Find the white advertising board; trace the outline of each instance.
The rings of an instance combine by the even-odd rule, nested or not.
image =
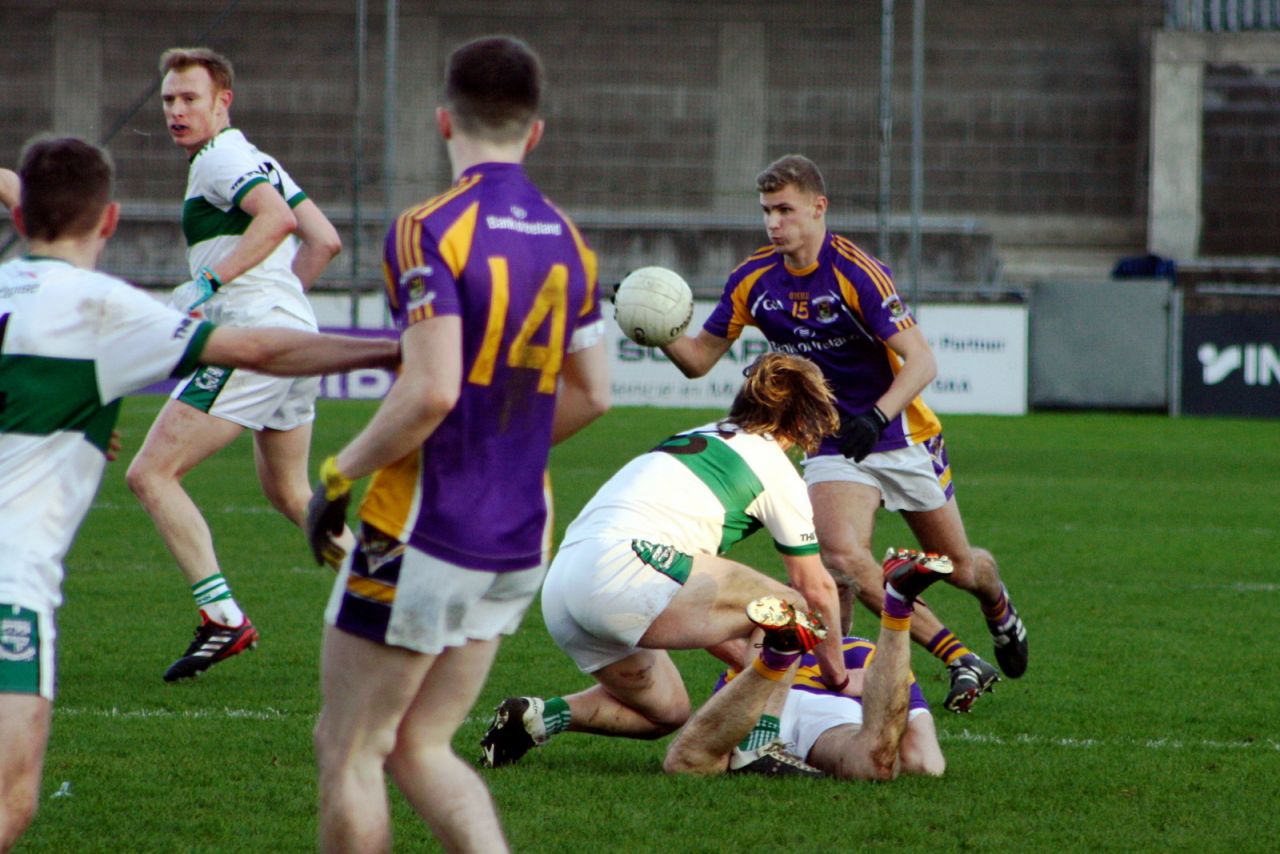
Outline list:
[[[924,303],[917,310],[917,318],[934,353],[938,370],[935,379],[923,394],[925,402],[937,413],[998,414],[1020,415],[1027,412],[1028,353],[1026,305],[973,305]]]
[[[1027,322],[1025,306],[924,304],[917,313],[938,362],[938,376],[924,395],[930,406],[940,413],[1025,414],[1027,402]],[[727,409],[741,383],[743,368],[769,347],[758,330],[750,326],[707,376],[696,380],[685,379],[660,350],[638,346],[621,334],[606,306],[614,404],[671,407]],[[715,305],[709,301],[696,301],[690,330],[699,330]]]

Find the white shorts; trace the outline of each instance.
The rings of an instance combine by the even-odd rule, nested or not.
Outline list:
[[[449,647],[463,646],[468,640],[487,640],[516,632],[547,571],[543,565],[521,570],[497,572],[460,567],[394,541],[366,525],[360,533],[360,542],[344,562],[333,587],[325,614],[326,624],[384,645],[399,647],[434,655]]]
[[[841,725],[851,725],[861,728],[863,721],[863,706],[853,698],[832,694],[815,693],[799,690],[790,690],[780,718],[780,738],[796,756],[807,758],[816,740],[826,731]],[[912,707],[908,713],[908,721],[914,720],[918,715],[931,713],[926,709]]]
[[[0,693],[31,694],[50,700],[54,699],[56,680],[56,628],[52,613],[34,610],[11,604],[0,604]]]
[[[542,608],[546,625],[557,645],[572,658],[583,672],[591,673],[635,653],[642,636],[680,590],[691,568],[692,558],[669,547],[638,540],[609,540],[583,540],[561,549],[553,561],[542,590]]]
[[[883,508],[890,511],[928,511],[942,508],[955,492],[943,437],[939,434],[923,443],[889,451],[871,453],[859,463],[840,454],[811,457],[803,460],[804,478],[807,485],[834,481],[866,484],[880,490]]]
[[[275,377],[246,370],[212,366],[201,366],[191,375],[181,380],[170,395],[172,399],[180,400],[206,413],[256,431],[267,429],[287,431],[311,422],[315,416],[315,403],[320,387],[320,377]],[[316,331],[316,325],[280,308],[274,308],[249,323],[238,318],[234,326],[259,328],[272,327]]]

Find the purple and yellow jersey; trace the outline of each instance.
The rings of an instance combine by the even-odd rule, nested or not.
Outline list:
[[[399,215],[385,242],[384,263],[389,311],[400,330],[428,318],[449,315],[462,319],[463,381],[459,402],[418,451],[376,473],[359,512],[363,521],[420,550],[462,567],[504,572],[539,565],[544,559],[548,512],[544,484],[558,380],[565,355],[590,344],[602,325],[597,293],[597,261],[572,222],[540,193],[518,164],[484,163],[465,171],[450,190]]]
[[[818,365],[834,391],[842,418],[869,411],[890,385],[903,362],[885,342],[895,334],[914,327],[917,323],[899,296],[886,267],[845,238],[828,232],[816,263],[803,270],[791,270],[773,246],[762,247],[744,261],[729,275],[722,297],[703,327],[708,333],[731,340],[737,339],[745,325],[757,326],[775,350],[809,358]],[[873,451],[888,451],[923,442],[941,432],[941,422],[919,396],[884,429]],[[837,440],[833,436],[825,439],[817,454],[838,454]]]
[[[820,680],[820,669],[817,658],[811,653],[806,653],[802,658],[791,690],[804,691],[809,693],[838,695],[840,693],[831,690]],[[874,642],[860,637],[844,637],[842,647],[846,669],[852,671],[867,668],[874,656],[876,649]],[[929,710],[929,706],[919,685],[913,675],[911,679],[909,698],[909,709],[918,709]],[[733,671],[727,671],[721,675],[714,690],[718,690],[736,675]],[[851,701],[861,704],[861,698],[849,697]]]

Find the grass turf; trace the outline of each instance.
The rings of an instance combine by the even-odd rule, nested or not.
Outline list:
[[[484,772],[515,850],[661,852],[799,850],[1271,850],[1279,834],[1280,706],[1275,618],[1280,600],[1276,516],[1280,454],[1274,422],[1054,413],[1015,418],[950,416],[945,425],[959,498],[971,540],[992,550],[1028,627],[1032,658],[1026,678],[1003,682],[965,718],[935,709],[949,772],[942,780],[904,779],[889,785],[800,780],[664,778],[659,771],[664,744],[565,735],[511,768]],[[201,852],[314,850],[316,801],[310,734],[319,705],[317,667],[321,616],[332,574],[313,566],[300,534],[267,506],[254,479],[250,441],[244,437],[188,477],[188,488],[205,510],[233,590],[263,633],[261,649],[217,666],[198,681],[167,686],[160,673],[186,646],[196,620],[188,591],[147,518],[123,485],[124,462],[113,464],[67,563],[66,604],[60,613],[60,684],[38,815],[19,851]],[[674,431],[716,417],[710,412],[619,409],[554,451],[552,465],[559,530],[622,462]],[[455,742],[461,755],[475,757],[489,710],[506,694],[564,694],[589,684],[546,635],[536,604],[518,635],[505,642],[480,702]],[[322,402],[312,458],[337,450],[368,419],[373,404]],[[991,650],[976,602],[946,587],[929,598],[948,626],[982,654]],[[412,811],[392,793],[397,849],[435,850],[435,842]],[[704,653],[675,654],[696,704],[704,698],[718,668]],[[159,400],[130,400],[121,423],[128,458],[140,444]],[[947,690],[943,668],[916,649],[914,669],[936,708]],[[775,574],[781,570],[766,537],[743,542],[732,556]],[[897,516],[883,515],[875,539],[877,550],[911,541]],[[860,612],[854,630],[874,635],[875,620]]]

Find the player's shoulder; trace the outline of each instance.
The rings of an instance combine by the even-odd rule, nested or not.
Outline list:
[[[827,258],[832,265],[849,276],[882,280],[890,278],[891,274],[888,267],[878,259],[847,238],[832,232],[829,236]]]
[[[398,223],[416,222],[421,223],[447,216],[461,206],[465,208],[475,201],[480,181],[480,175],[464,175],[454,184],[447,189],[401,211],[397,218]]]
[[[229,159],[250,155],[259,155],[260,153],[238,128],[228,127],[214,136],[192,157],[191,164],[192,168]]]
[[[41,279],[41,291],[46,294],[49,304],[65,305],[72,302],[81,316],[107,317],[121,314],[130,315],[153,306],[159,306],[160,302],[126,280],[104,272],[59,264],[36,274]]]

